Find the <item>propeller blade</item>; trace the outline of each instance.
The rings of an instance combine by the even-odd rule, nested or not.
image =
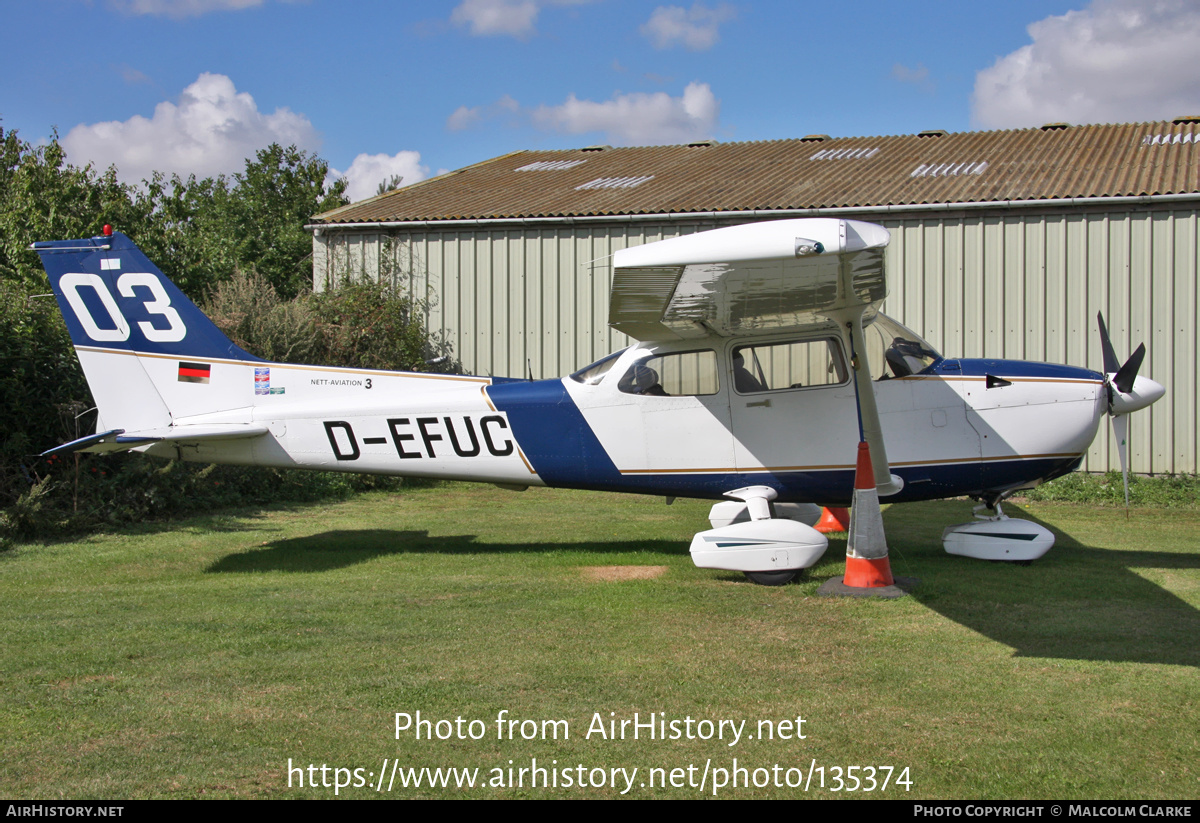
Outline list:
[[[1146,350],[1143,342],[1135,351],[1127,361],[1116,373],[1113,383],[1122,394],[1126,394],[1131,390],[1145,356]]]
[[[1112,417],[1112,423],[1118,447],[1118,451],[1121,465],[1126,510],[1128,516],[1129,502],[1129,487],[1127,461],[1129,420],[1128,415],[1117,415]]]
[[[1098,312],[1097,316],[1100,332],[1103,357],[1104,369],[1105,374],[1113,374],[1119,370],[1118,360],[1113,349],[1102,313]]]

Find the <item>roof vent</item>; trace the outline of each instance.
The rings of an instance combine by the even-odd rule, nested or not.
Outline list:
[[[586,152],[597,152],[609,150],[613,147],[610,145],[605,145],[597,144],[582,148],[581,151]]]
[[[702,147],[709,147],[717,145],[719,143],[714,139],[706,139],[702,140],[699,140],[687,143],[687,147],[691,148]]]
[[[948,134],[947,130],[939,129],[933,129],[929,130],[920,131],[917,136],[920,138],[937,137],[942,137]]]
[[[800,142],[819,142],[831,139],[829,135],[825,134],[811,134],[801,138]]]
[[[1064,130],[1069,128],[1071,124],[1064,122],[1051,122],[1043,125],[1039,129],[1045,132]]]
[[[1200,123],[1200,115],[1185,115],[1174,118],[1171,122],[1175,125],[1192,124]]]

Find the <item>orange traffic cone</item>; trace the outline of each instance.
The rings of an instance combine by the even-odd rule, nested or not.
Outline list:
[[[890,567],[880,505],[871,460],[869,446],[865,441],[859,443],[846,561],[846,570],[843,580],[844,586],[858,588],[870,588],[892,586],[894,582]]]
[[[839,507],[823,507],[820,521],[813,527],[820,533],[843,533],[847,531],[850,520],[850,509]]]

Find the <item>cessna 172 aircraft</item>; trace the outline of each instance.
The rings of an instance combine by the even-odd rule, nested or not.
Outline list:
[[[952,554],[1022,562],[1042,556],[1054,535],[1037,524],[1006,518],[998,505],[1006,496],[1077,468],[1106,413],[1114,418],[1124,461],[1124,416],[1159,399],[1164,387],[1138,374],[1145,347],[1119,367],[1101,320],[1105,372],[1031,362],[945,358],[915,333],[878,311],[887,293],[883,255],[890,236],[881,225],[817,217],[748,224],[702,232],[618,251],[614,256],[610,325],[638,341],[562,379],[534,380],[381,371],[266,362],[237,347],[120,232],[89,239],[36,243],[99,410],[96,433],[48,451],[132,451],[184,460],[481,481],[518,489],[536,485],[714,499],[712,529],[697,533],[690,549],[697,566],[742,571],[758,583],[779,584],[817,562],[827,545],[802,504],[846,505],[852,498],[857,443],[869,443],[878,495],[887,503],[969,495],[981,501],[976,522],[948,528],[943,543]]]

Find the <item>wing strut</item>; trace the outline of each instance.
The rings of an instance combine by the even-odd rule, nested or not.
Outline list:
[[[869,444],[873,471],[878,494],[883,497],[900,492],[904,484],[902,478],[891,474],[883,437],[872,377],[872,370],[866,353],[867,349],[863,325],[864,306],[846,310],[844,314],[851,315],[842,321],[849,334],[851,345],[851,364],[854,375],[855,394],[859,420],[860,438]]]

